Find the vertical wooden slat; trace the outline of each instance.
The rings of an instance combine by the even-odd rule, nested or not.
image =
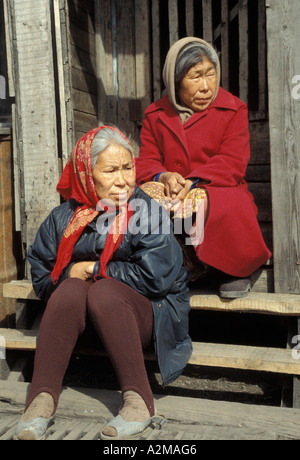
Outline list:
[[[12,299],[4,299],[2,293],[3,282],[4,283],[16,278],[17,274],[17,270],[16,257],[14,253],[14,244],[13,237],[14,233],[13,216],[12,171],[12,167],[11,136],[0,136],[0,262],[0,325],[3,327],[13,327],[13,316],[16,310],[16,301]]]
[[[153,59],[152,57],[153,87],[153,97],[155,101],[161,97],[161,69],[160,46],[160,31],[159,8],[159,0],[152,0],[152,51]]]
[[[57,70],[58,87],[59,101],[59,105],[58,109],[60,112],[60,125],[61,147],[62,151],[61,153],[62,163],[63,161],[62,168],[65,165],[68,158],[70,152],[68,147],[67,126],[66,101],[65,90],[64,69],[64,65],[63,63],[64,59],[62,45],[62,39],[60,17],[60,6],[59,4],[60,0],[53,0],[54,23],[55,33],[56,52]]]
[[[240,99],[246,103],[248,102],[248,81],[249,77],[248,73],[248,0],[239,0],[238,6],[239,12],[239,95]]]
[[[117,15],[118,13],[122,18],[122,13],[117,12],[117,0],[111,0],[111,54],[112,60],[111,59],[112,68],[112,86],[113,90],[112,94],[113,94],[116,100],[117,106],[117,117],[119,108],[118,103],[119,90],[118,69],[118,62],[119,58],[118,51],[117,32],[118,28]],[[120,42],[123,46],[122,42],[123,38],[122,34],[123,30],[124,24],[121,25],[123,26],[120,30]],[[123,5],[120,1],[120,10]]]
[[[15,231],[22,232],[22,227],[21,194],[22,196],[21,190],[20,163],[19,165],[20,159],[18,152],[17,143],[17,139],[19,139],[18,128],[18,124],[16,114],[16,104],[12,104],[12,121],[13,133],[14,133],[12,142],[13,154],[13,159],[14,189],[14,196],[15,204],[14,202],[15,220]]]
[[[8,93],[10,97],[15,97],[14,74],[14,69],[12,59],[12,35],[11,22],[10,20],[8,0],[3,0],[4,17],[5,27],[5,39],[6,53],[7,65],[8,81],[8,85],[9,89]]]
[[[151,73],[150,68],[150,50],[149,23],[150,25],[149,16],[149,6],[147,1],[143,0],[136,0],[135,3],[135,55],[136,77],[136,122],[141,125],[142,121],[143,115],[145,109],[147,108],[151,101],[150,76]]]
[[[116,49],[118,88],[118,119],[117,123],[120,128],[131,134],[133,150],[137,155],[138,147],[138,138],[137,127],[134,118],[130,116],[130,112],[135,110],[136,92],[136,79],[135,56],[135,31],[133,27],[133,23],[135,10],[135,4],[134,0],[118,0],[116,3],[116,17],[122,21],[116,23],[116,42],[117,46]]]
[[[185,5],[186,26],[186,35],[189,36],[194,36],[194,1],[192,0],[186,0]]]
[[[74,146],[75,140],[75,133],[74,110],[72,95],[72,61],[70,49],[70,32],[69,9],[68,0],[59,0],[60,24],[61,48],[62,56],[64,87],[64,93],[66,117],[67,130],[66,134],[67,138],[67,153],[62,152],[62,167],[66,162],[66,155],[69,155]]]
[[[229,89],[229,23],[228,4],[228,0],[221,0],[221,66],[222,70],[221,74],[223,88],[227,90]]]
[[[177,0],[168,0],[168,6],[169,26],[169,36],[170,46],[177,41],[179,37],[178,26],[178,9]]]
[[[300,294],[300,265],[296,263],[300,260],[300,132],[299,128],[300,112],[300,106],[299,101],[293,98],[293,77],[299,73],[300,65],[299,45],[300,41],[300,12],[298,2],[287,0],[267,0],[268,71],[269,104],[272,192],[274,243],[274,257],[275,292],[292,293]]]
[[[98,90],[100,90],[100,94],[98,95],[99,109],[99,122],[104,123],[109,122],[117,125],[117,96],[116,79],[117,79],[115,62],[116,64],[116,51],[115,32],[113,32],[113,27],[115,31],[116,13],[115,2],[108,0],[98,0],[99,4],[97,11],[100,26],[100,30],[99,30],[101,37],[97,36],[98,50],[100,59],[98,63],[97,77],[98,81]]]
[[[266,99],[267,95],[266,74],[267,69],[266,68],[266,19],[265,4],[265,0],[260,0],[258,3],[258,73],[259,97],[258,112],[261,119],[265,118],[266,114]]]
[[[203,23],[203,39],[212,44],[213,42],[213,34],[212,13],[212,4],[211,0],[202,0]]]
[[[12,106],[12,127],[14,134],[12,140],[13,171],[14,179],[14,196],[15,200],[14,205],[14,209],[15,231],[21,231],[21,210],[20,199],[21,195],[20,188],[20,169],[18,159],[16,139],[18,138],[17,131],[16,108],[15,103]],[[14,62],[13,39],[12,20],[10,10],[9,0],[4,0],[3,4],[4,10],[5,32],[8,77],[9,95],[11,97],[15,97],[15,67]]]
[[[96,63],[97,89],[97,102],[98,112],[97,117],[99,126],[106,122],[106,67],[105,44],[105,29],[103,17],[103,12],[104,8],[103,4],[103,0],[94,0],[95,14],[95,41]]]

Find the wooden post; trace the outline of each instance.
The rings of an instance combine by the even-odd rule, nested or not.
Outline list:
[[[271,159],[272,193],[273,213],[275,292],[290,293],[300,293],[300,142],[300,132],[299,128],[300,116],[300,100],[294,97],[294,87],[293,83],[295,75],[300,75],[300,56],[299,52],[300,34],[300,11],[298,2],[289,0],[267,0],[268,71],[269,107]]]
[[[16,97],[16,126],[14,127],[20,180],[20,195],[15,198],[21,202],[22,241],[27,248],[32,243],[39,225],[54,207],[59,204],[59,196],[55,189],[58,181],[58,159],[54,71],[53,64],[52,39],[50,2],[34,2],[26,0],[9,0],[8,4],[13,34],[13,61]]]

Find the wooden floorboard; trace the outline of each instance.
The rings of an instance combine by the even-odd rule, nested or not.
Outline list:
[[[166,395],[155,396],[155,404],[157,413],[165,415],[166,421],[161,430],[149,430],[140,438],[148,441],[189,440],[291,440],[300,438],[300,410],[289,408],[251,405],[245,404]],[[99,430],[117,413],[120,403],[120,393],[115,391],[80,388],[64,388],[61,395],[54,423],[48,431],[46,439],[51,440],[60,439],[64,440],[79,439],[85,440],[92,439],[98,439]],[[14,427],[18,421],[23,409],[29,384],[17,382],[13,383],[0,381],[0,440],[11,439]]]

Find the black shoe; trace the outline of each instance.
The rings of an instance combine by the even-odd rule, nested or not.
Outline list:
[[[251,278],[240,278],[229,276],[219,285],[219,291],[220,297],[225,298],[238,298],[247,296],[251,289]]]

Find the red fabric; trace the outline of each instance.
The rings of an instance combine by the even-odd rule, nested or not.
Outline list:
[[[99,199],[96,194],[92,174],[90,153],[92,142],[97,132],[104,128],[116,129],[109,126],[101,126],[85,134],[77,143],[71,154],[56,189],[64,199],[68,200],[72,198],[81,204],[76,210],[66,229],[59,246],[56,263],[51,275],[52,282],[56,284],[62,271],[70,262],[74,246],[86,226],[102,211]],[[108,232],[105,246],[100,259],[100,275],[107,278],[106,269],[107,263],[111,258],[121,241],[132,213],[129,209],[128,212],[120,212],[113,223],[116,233]],[[130,145],[129,141],[125,138]]]
[[[197,257],[207,264],[234,276],[248,276],[268,260],[271,255],[263,240],[256,216],[257,210],[244,178],[250,155],[248,120],[248,112],[245,103],[221,88],[216,99],[207,110],[193,114],[183,126],[178,115],[170,104],[167,96],[154,103],[146,110],[141,135],[141,146],[139,158],[136,159],[137,185],[152,180],[157,173],[169,171],[179,173],[186,178],[200,178],[207,191],[209,198],[209,216],[206,224],[203,243],[196,248]]]

